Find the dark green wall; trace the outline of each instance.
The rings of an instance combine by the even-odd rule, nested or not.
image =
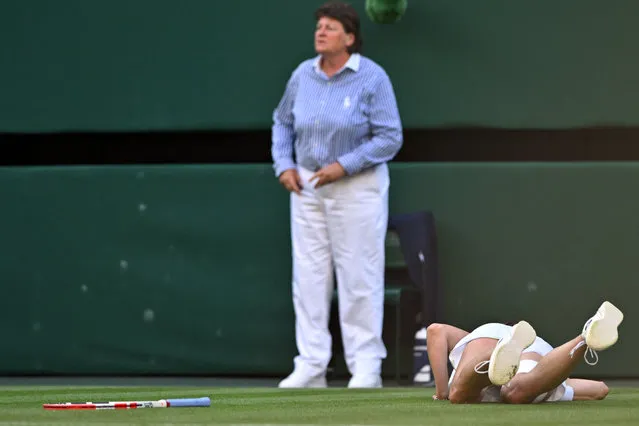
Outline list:
[[[223,374],[285,374],[290,370],[295,349],[290,287],[290,250],[287,194],[277,185],[269,165],[239,166],[94,167],[0,169],[0,234],[4,237],[0,261],[3,295],[0,307],[0,332],[4,340],[0,373]],[[436,214],[440,249],[443,319],[469,329],[483,322],[527,319],[554,346],[579,334],[584,322],[606,298],[627,312],[619,344],[601,356],[598,366],[579,369],[582,375],[635,375],[636,346],[631,340],[639,323],[632,311],[638,278],[636,249],[639,238],[639,203],[635,197],[639,173],[638,164],[419,164],[392,164],[391,204],[393,213],[429,208]],[[144,311],[152,308],[154,321],[145,321]]]
[[[226,1],[113,0],[105,2],[30,0],[5,0],[0,6],[0,132],[28,132],[78,130],[212,129],[269,129],[271,114],[295,65],[312,54],[313,11],[324,0]],[[639,3],[632,0],[519,0],[411,0],[405,17],[396,25],[374,25],[364,13],[364,0],[352,0],[362,14],[366,53],[386,68],[394,82],[406,128],[469,125],[522,128],[554,128],[597,125],[639,125],[639,85],[635,84],[639,69],[635,45],[639,32],[635,17],[639,14]]]
[[[288,240],[287,197],[276,184],[268,167],[199,167],[170,168],[134,167],[1,170],[0,198],[3,202],[0,225],[4,243],[0,259],[4,305],[0,311],[0,325],[5,344],[2,371],[98,372],[103,373],[131,372],[184,374],[233,372],[249,374],[288,370],[295,345],[291,338],[293,315],[289,291],[290,250]],[[148,309],[154,310],[153,322],[144,321],[144,313]]]

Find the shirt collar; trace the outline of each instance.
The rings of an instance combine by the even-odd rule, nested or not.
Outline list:
[[[342,68],[338,73],[347,68],[348,68],[356,72],[359,70],[361,61],[361,55],[358,53],[353,53],[345,64]],[[320,65],[321,55],[318,55],[315,59],[313,63],[313,67],[318,74],[321,70]]]

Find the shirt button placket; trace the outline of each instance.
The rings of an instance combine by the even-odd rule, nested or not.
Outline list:
[[[326,100],[328,96],[327,90],[324,90],[320,98],[319,104],[320,106],[320,117],[322,117],[324,113],[327,101]],[[315,125],[318,129],[320,125],[320,120],[319,119],[315,121]],[[331,81],[327,81],[327,87],[330,87],[332,83]]]
[[[325,100],[325,95],[322,95],[322,96],[319,102],[320,106],[319,110],[320,112],[319,116],[322,117],[323,117],[325,110],[326,101]],[[316,120],[316,126],[319,126],[319,120]]]

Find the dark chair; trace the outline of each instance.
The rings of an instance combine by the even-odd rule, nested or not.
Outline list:
[[[396,214],[389,217],[386,245],[386,258],[384,320],[383,338],[389,354],[383,364],[382,371],[383,378],[393,378],[399,383],[412,383],[413,373],[413,350],[415,333],[420,329],[436,321],[438,304],[437,299],[438,275],[437,243],[434,214],[428,211],[421,211],[413,213]],[[331,378],[343,378],[349,376],[344,362],[337,303],[337,293],[335,291],[331,311],[330,328],[333,339],[333,358],[330,366]]]

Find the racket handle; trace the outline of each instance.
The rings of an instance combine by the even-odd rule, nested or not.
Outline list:
[[[210,406],[210,397],[202,397],[200,398],[189,398],[171,399],[167,399],[166,401],[169,407],[206,407]]]

